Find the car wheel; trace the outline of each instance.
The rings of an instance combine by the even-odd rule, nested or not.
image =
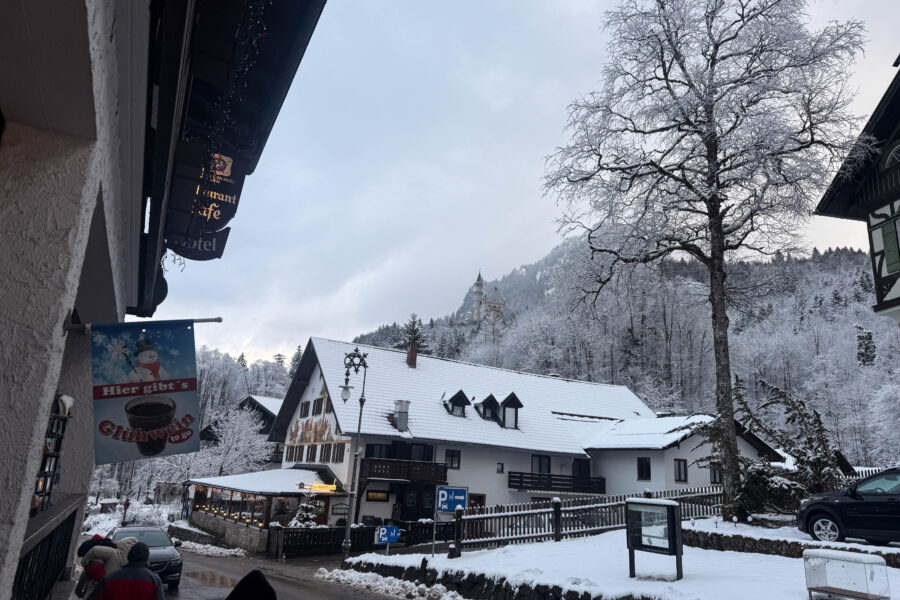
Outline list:
[[[180,579],[172,582],[169,582],[167,586],[168,591],[172,591],[177,589],[179,587],[180,583]]]
[[[866,539],[867,542],[872,545],[877,546],[885,546],[891,543],[891,541],[890,540],[878,539]]]
[[[809,522],[808,530],[813,538],[819,541],[828,542],[843,541],[844,537],[844,533],[837,521],[827,514],[820,513],[812,517]]]

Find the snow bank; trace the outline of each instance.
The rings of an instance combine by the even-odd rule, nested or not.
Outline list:
[[[684,548],[684,579],[674,582],[675,560],[671,557],[642,552],[636,552],[637,579],[628,578],[628,557],[624,530],[618,530],[591,537],[555,542],[510,546],[492,550],[466,551],[457,559],[419,554],[385,556],[371,553],[349,559],[349,563],[376,563],[417,568],[427,556],[429,568],[437,570],[439,578],[447,572],[482,573],[495,580],[503,578],[511,585],[559,585],[565,592],[588,593],[606,598],[616,598],[629,595],[684,600],[759,600],[795,600],[806,597],[805,577],[802,560],[777,556]],[[891,588],[900,590],[900,569],[888,569]]]
[[[206,535],[211,535],[209,532],[191,525],[187,520],[177,520],[173,522],[172,521],[171,525],[183,529],[192,531]]]
[[[246,555],[246,551],[240,548],[228,549],[208,544],[201,544],[183,540],[181,549],[197,554],[206,556],[223,557],[221,556],[243,557]]]
[[[373,573],[362,573],[350,570],[343,570],[337,569],[330,571],[324,568],[319,568],[316,573],[316,577],[327,581],[373,592],[403,598],[423,598],[429,600],[466,600],[456,592],[448,591],[441,583],[431,587],[391,577],[386,577]]]
[[[100,514],[98,513],[87,516],[84,520],[83,527],[83,534],[89,536],[98,535],[105,536],[113,529],[121,525],[121,513],[112,513]]]
[[[698,519],[692,524],[687,521],[683,524],[684,529],[692,529],[720,534],[726,536],[739,536],[784,541],[799,542],[808,547],[851,548],[866,552],[876,551],[880,554],[886,554],[891,553],[900,554],[900,547],[896,544],[883,547],[877,547],[863,543],[837,542],[820,542],[800,531],[795,526],[786,526],[775,528],[763,528],[742,523],[720,522],[716,523],[714,519]]]

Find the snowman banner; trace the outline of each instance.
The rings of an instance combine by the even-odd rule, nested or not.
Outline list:
[[[109,464],[144,458],[194,452],[199,451],[199,408],[193,320],[117,323],[91,326],[95,464]]]

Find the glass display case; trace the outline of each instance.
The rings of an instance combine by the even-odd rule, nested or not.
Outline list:
[[[641,551],[676,556],[676,580],[682,579],[682,538],[680,505],[672,500],[641,498],[627,498],[626,503],[626,535],[629,554],[629,576],[635,578],[635,551]]]
[[[859,552],[847,552],[831,550],[808,549],[803,552],[805,575],[810,600],[819,595],[825,595],[866,600],[890,600],[890,594],[887,570],[884,559],[877,555]]]

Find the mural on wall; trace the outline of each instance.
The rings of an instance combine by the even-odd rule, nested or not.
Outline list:
[[[297,417],[289,433],[289,444],[305,444],[328,443],[336,441],[333,429],[333,425],[328,418],[330,401],[329,395],[323,381],[318,397],[322,402],[322,414],[303,419]]]

